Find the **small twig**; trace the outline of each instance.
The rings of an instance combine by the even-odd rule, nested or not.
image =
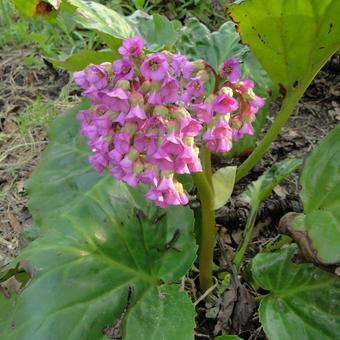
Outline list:
[[[198,304],[199,303],[207,297],[218,285],[218,283],[216,279],[214,278],[216,281],[217,282],[203,293],[205,294],[202,294],[194,303],[195,308]]]

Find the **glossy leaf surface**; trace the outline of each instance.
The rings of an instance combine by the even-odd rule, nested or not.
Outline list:
[[[243,42],[249,46],[263,66],[272,78],[276,86],[283,92],[299,88],[306,88],[320,68],[327,60],[340,47],[340,2],[336,0],[298,0],[250,0],[230,6],[228,13],[237,24]]]
[[[0,329],[0,339],[49,339],[51,334],[57,339],[102,339],[104,331],[114,327],[121,317],[124,338],[131,339],[142,330],[150,340],[161,328],[164,339],[173,339],[174,334],[183,339],[193,339],[194,317],[194,308],[186,294],[178,291],[178,287],[170,284],[185,274],[195,259],[197,249],[193,235],[193,214],[188,207],[175,207],[168,209],[159,209],[145,199],[142,188],[133,190],[108,175],[94,173],[87,164],[88,152],[82,137],[78,136],[79,127],[74,116],[79,107],[74,112],[58,118],[50,131],[50,144],[44,154],[41,164],[35,171],[28,185],[31,197],[30,206],[34,220],[41,228],[41,236],[27,247],[19,258],[30,262],[34,270],[34,277],[17,299],[6,300],[7,307],[14,306],[13,315],[8,309],[4,311],[6,318],[6,327]],[[143,320],[138,319],[140,310],[154,308],[159,320],[142,328]],[[175,299],[182,308],[181,320],[173,311]]]
[[[283,340],[336,339],[340,331],[340,317],[338,312],[340,308],[340,281],[337,276],[323,271],[311,264],[293,264],[292,259],[297,249],[295,244],[276,253],[258,254],[252,262],[251,269],[254,279],[260,287],[271,292],[261,299],[260,308],[260,321],[269,340]]]

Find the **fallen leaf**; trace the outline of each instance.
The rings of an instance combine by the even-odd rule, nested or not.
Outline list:
[[[15,232],[20,233],[22,232],[22,228],[21,224],[14,214],[12,212],[8,212],[7,215],[10,224],[12,228]]]

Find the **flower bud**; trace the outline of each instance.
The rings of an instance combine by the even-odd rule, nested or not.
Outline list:
[[[164,107],[166,106],[161,105],[157,105],[157,107],[156,105],[153,111],[154,115],[158,115],[164,117],[168,116],[169,112],[168,108]]]
[[[151,81],[144,81],[141,87],[143,93],[145,94],[149,92],[151,88]]]
[[[118,80],[116,83],[115,88],[121,88],[126,91],[130,90],[130,82],[127,80]]]
[[[137,92],[132,92],[130,95],[129,99],[129,103],[133,106],[140,105],[141,107],[144,103],[144,96]]]
[[[198,60],[194,61],[195,68],[195,72],[196,71],[204,70],[206,67],[206,63],[205,61],[201,59],[202,60]]]
[[[210,77],[209,72],[205,70],[200,70],[197,74],[198,77],[204,82],[205,82],[209,81]]]
[[[232,97],[233,95],[233,90],[229,87],[222,87],[219,92],[219,94],[224,94]]]

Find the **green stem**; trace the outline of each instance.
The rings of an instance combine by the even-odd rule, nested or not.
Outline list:
[[[236,183],[247,174],[258,162],[266,152],[272,143],[276,138],[292,113],[294,108],[298,102],[304,92],[305,88],[298,90],[289,90],[289,92],[282,103],[281,108],[274,122],[268,131],[259,145],[255,148],[251,154],[241,165],[238,169],[236,176]]]
[[[251,208],[250,214],[247,220],[246,226],[243,235],[243,237],[238,247],[234,257],[234,261],[233,261],[237,269],[238,271],[243,260],[244,255],[247,249],[249,243],[252,237],[254,225],[255,225],[256,218],[258,209],[256,208]]]
[[[198,172],[192,174],[196,186],[198,190],[199,196],[201,203],[201,218],[202,218],[200,239],[199,256],[199,280],[202,291],[205,291],[212,286],[212,274],[213,256],[216,234],[216,228],[214,206],[214,194],[211,184],[210,186],[211,179],[209,176],[209,172]],[[205,162],[210,161],[210,157],[205,154]]]

